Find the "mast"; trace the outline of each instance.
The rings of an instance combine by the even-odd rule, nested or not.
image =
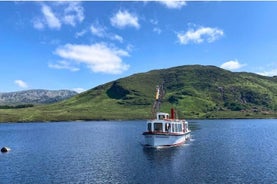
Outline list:
[[[153,117],[155,117],[157,112],[161,111],[160,110],[161,103],[163,98],[165,94],[165,89],[164,91],[163,82],[161,85],[157,85],[156,90],[155,100],[152,108],[152,113]]]

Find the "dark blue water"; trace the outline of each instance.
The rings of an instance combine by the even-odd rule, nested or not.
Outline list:
[[[152,149],[145,149],[139,144],[144,140],[141,134],[145,129],[145,123],[141,121],[101,122],[42,123],[6,124],[0,124],[0,147],[9,146],[12,150],[7,154],[0,153],[0,183],[8,184],[13,183],[118,183],[225,183],[277,183],[277,120],[208,120],[190,121],[190,127],[192,131],[192,141],[180,147],[156,150]]]

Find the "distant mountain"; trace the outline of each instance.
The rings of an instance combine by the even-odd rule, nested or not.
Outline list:
[[[0,110],[0,122],[15,121],[59,121],[82,120],[126,119],[145,119],[152,118],[151,114],[151,110],[154,99],[156,85],[163,83],[166,91],[161,107],[161,111],[169,111],[172,106],[177,110],[179,118],[277,118],[277,77],[267,77],[251,73],[241,72],[231,72],[214,66],[188,65],[164,69],[154,70],[144,73],[139,73],[101,85],[63,101],[49,105],[37,106],[30,108],[24,108],[17,110]]]
[[[0,93],[0,105],[13,105],[32,104],[47,104],[61,101],[69,98],[77,94],[75,91],[65,90],[45,90],[40,89],[36,90],[30,90],[14,92]]]

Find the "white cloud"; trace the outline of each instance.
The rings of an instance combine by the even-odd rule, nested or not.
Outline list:
[[[123,38],[120,36],[116,34],[107,32],[107,28],[106,27],[101,25],[97,22],[93,24],[92,24],[90,28],[91,33],[96,36],[103,38],[107,38],[111,40],[115,40],[120,42],[121,43],[123,42]]]
[[[96,24],[92,24],[90,28],[92,34],[99,37],[103,38],[107,38],[111,40],[115,40],[121,43],[123,42],[123,38],[120,36],[116,34],[110,33],[106,31],[108,29],[104,26],[102,26],[98,23],[94,23]]]
[[[255,72],[258,74],[265,76],[277,76],[277,62],[268,63],[270,62],[266,63],[268,64],[263,65],[257,69],[261,72]]]
[[[65,61],[59,61],[55,64],[49,63],[48,66],[49,68],[58,69],[65,69],[75,72],[75,71],[79,71],[79,68],[70,63],[71,62]]]
[[[47,5],[45,3],[41,3],[41,10],[42,16],[40,17],[35,17],[33,21],[33,25],[35,29],[43,30],[45,27],[49,27],[51,29],[57,29],[57,30],[61,28],[63,24],[66,25],[75,26],[78,22],[81,23],[84,19],[83,7],[82,7],[80,2],[56,2],[54,3],[52,2]]]
[[[115,40],[120,42],[121,44],[123,42],[123,38],[120,36],[116,34],[112,35],[110,37],[111,40]]]
[[[35,29],[41,30],[44,29],[45,26],[44,25],[42,21],[38,19],[34,19],[33,21],[33,25]]]
[[[106,28],[103,26],[99,25],[99,23],[95,23],[97,24],[92,24],[90,28],[92,34],[97,36],[100,37],[104,37],[106,34],[106,30],[105,32]]]
[[[84,89],[82,88],[75,88],[71,90],[78,92],[76,93],[81,93],[87,90]]]
[[[158,2],[160,2],[160,3],[164,5],[168,8],[173,9],[179,9],[186,5],[186,2],[184,1],[168,0],[163,0]]]
[[[241,68],[245,66],[245,64],[240,64],[239,61],[235,60],[231,60],[229,61],[228,61],[222,64],[220,67],[224,69],[231,70],[236,70]]]
[[[277,68],[275,68],[273,69],[261,72],[258,72],[258,74],[265,76],[277,76]]]
[[[130,52],[134,50],[134,46],[132,44],[128,44],[126,48],[126,50]]]
[[[61,22],[60,21],[55,15],[52,11],[52,10],[49,6],[45,5],[42,5],[42,10],[41,10],[43,14],[47,24],[50,28],[59,29],[60,29],[61,25]]]
[[[150,19],[150,23],[154,25],[158,25],[158,20],[154,19]]]
[[[138,22],[138,17],[133,14],[132,14],[127,11],[123,11],[119,10],[110,20],[112,25],[115,27],[120,28],[131,27],[140,28],[140,24]]]
[[[154,29],[153,27],[153,32],[155,32],[159,34],[161,34],[162,30],[159,28],[155,27]]]
[[[75,26],[77,22],[82,22],[84,19],[83,7],[81,6],[80,2],[66,2],[65,4],[66,8],[64,10],[63,18],[63,22],[72,26]]]
[[[83,30],[79,32],[78,31],[75,35],[75,38],[78,38],[84,36],[87,32],[87,30]]]
[[[198,29],[194,29],[190,28],[186,33],[177,33],[178,41],[179,39],[180,44],[185,44],[194,43],[198,44],[203,42],[206,41],[209,43],[216,41],[218,39],[224,35],[224,34],[223,30],[217,28],[205,27],[199,27]]]
[[[149,22],[154,26],[153,31],[154,32],[158,34],[161,34],[162,30],[158,27],[158,22],[159,24],[158,20],[152,19],[151,18]]]
[[[21,88],[28,88],[28,87],[27,83],[22,80],[15,80],[14,83]]]
[[[113,74],[119,74],[128,69],[129,65],[123,63],[122,61],[122,57],[127,56],[129,56],[128,52],[124,50],[116,48],[116,47],[109,46],[103,43],[95,43],[97,44],[87,45],[81,45],[67,44],[61,47],[56,49],[55,53],[59,56],[64,59],[67,59],[73,61],[77,63],[82,63],[84,64],[90,69],[94,72],[97,72]]]
[[[85,35],[88,32],[92,33],[95,36],[99,37],[103,39],[107,39],[120,42],[121,43],[123,43],[123,37],[117,34],[116,34],[109,32],[108,28],[102,25],[97,22],[92,24],[90,24],[92,25],[88,28],[76,33],[75,36],[77,38],[78,38]]]

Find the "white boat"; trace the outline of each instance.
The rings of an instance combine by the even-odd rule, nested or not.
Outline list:
[[[151,120],[147,121],[146,126],[146,130],[143,134],[145,139],[145,144],[143,144],[147,147],[159,148],[166,147],[178,146],[183,144],[188,140],[190,139],[190,132],[191,132],[188,127],[188,122],[185,120],[180,120],[176,118],[175,117],[175,112],[173,108],[172,107],[170,117],[168,113],[160,112],[155,112],[156,116],[153,120]],[[153,111],[158,110],[160,106],[161,100],[164,94],[164,93],[160,91],[163,91],[162,86],[157,86],[156,100],[153,107]]]

